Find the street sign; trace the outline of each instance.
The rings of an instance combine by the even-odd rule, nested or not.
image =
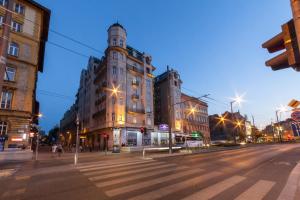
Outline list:
[[[169,129],[169,128],[168,124],[160,124],[159,126],[159,130],[162,131],[168,131]]]
[[[291,117],[294,121],[299,122],[300,122],[300,110],[298,109],[296,110],[291,113]]]

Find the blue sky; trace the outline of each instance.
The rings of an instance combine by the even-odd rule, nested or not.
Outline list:
[[[164,71],[168,65],[178,70],[183,81],[184,92],[196,96],[207,94],[218,101],[209,103],[209,114],[221,113],[229,109],[229,101],[236,93],[245,94],[246,101],[239,107],[233,108],[249,116],[253,115],[258,126],[275,120],[275,109],[282,104],[286,105],[292,98],[300,99],[300,95],[296,86],[300,84],[299,74],[291,69],[274,72],[263,64],[270,56],[265,49],[260,48],[262,43],[276,34],[280,32],[280,25],[288,21],[291,17],[290,5],[288,0],[253,0],[249,1],[229,0],[218,1],[204,0],[163,0],[90,0],[86,1],[74,0],[38,0],[36,1],[52,10],[51,23],[51,29],[70,36],[94,47],[100,51],[104,51],[107,45],[107,27],[118,20],[127,30],[128,36],[128,44],[152,55],[153,63],[157,68],[155,74],[157,75]],[[80,72],[87,64],[88,59],[48,44],[46,50],[44,73],[39,75],[38,88],[38,98],[41,104],[41,111],[44,116],[41,120],[41,125],[46,131],[58,123],[64,112],[72,105],[79,84]],[[49,41],[57,43],[86,55],[91,55],[100,57],[104,54],[83,47],[50,32]],[[41,90],[49,91],[67,96],[72,98],[59,98],[52,95],[45,95]]]

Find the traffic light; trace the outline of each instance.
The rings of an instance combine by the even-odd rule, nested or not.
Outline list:
[[[140,131],[142,134],[145,133],[145,129],[146,128],[142,127],[141,126]]]
[[[285,50],[285,51],[276,56],[265,63],[267,67],[268,66],[272,68],[272,70],[279,70],[291,67],[297,71],[300,71],[300,55],[298,43],[298,40],[295,28],[294,20],[290,20],[290,21],[282,25],[282,32],[277,35],[263,44],[262,47],[267,49],[269,53],[272,53],[286,49]]]

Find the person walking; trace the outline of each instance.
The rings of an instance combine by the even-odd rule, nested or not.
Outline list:
[[[54,144],[52,146],[52,156],[53,158],[57,150],[57,146],[58,145]]]

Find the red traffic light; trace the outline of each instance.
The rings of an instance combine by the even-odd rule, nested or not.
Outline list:
[[[141,127],[140,130],[141,133],[145,133],[145,128],[143,127]]]

